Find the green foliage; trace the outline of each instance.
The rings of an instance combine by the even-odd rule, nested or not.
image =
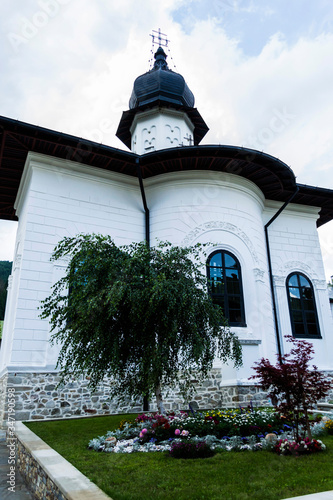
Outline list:
[[[0,261],[0,320],[4,319],[5,308],[7,295],[8,279],[9,276],[11,272],[12,266],[12,262],[6,261]]]
[[[2,319],[1,321],[0,319],[0,340],[2,337],[3,323]]]
[[[172,444],[170,451],[170,455],[174,458],[192,459],[196,458],[206,458],[211,457],[216,453],[204,442],[193,442],[189,441],[183,442],[176,442]]]
[[[12,266],[12,262],[8,261],[0,261],[0,281],[5,283],[6,285],[8,282],[8,278],[11,272]]]
[[[207,441],[207,436],[217,441],[223,439],[229,440],[233,437],[239,437],[241,445],[245,443],[241,440],[246,437],[246,443],[251,435],[255,443],[259,443],[266,434],[274,432],[278,435],[293,430],[277,413],[267,409],[263,410],[247,411],[236,409],[232,410],[222,410],[210,411],[193,415],[183,411],[179,413],[170,412],[165,415],[160,415],[156,413],[145,413],[138,416],[135,422],[124,423],[115,433],[109,431],[106,437],[110,435],[122,440],[138,438],[141,444],[153,441],[158,444],[174,439],[186,439],[195,437],[202,441]],[[98,443],[97,449],[104,443],[103,437],[99,436],[102,441]]]
[[[312,344],[303,340],[298,340],[289,335],[285,336],[287,342],[294,344],[289,353],[282,356],[278,356],[278,362],[274,367],[268,359],[262,358],[260,362],[256,362],[253,368],[257,374],[249,378],[258,379],[259,383],[264,389],[269,391],[268,395],[271,399],[278,412],[288,417],[293,423],[295,431],[295,439],[299,440],[301,429],[300,424],[304,424],[310,440],[312,439],[311,433],[309,415],[309,409],[313,409],[319,400],[323,399],[328,393],[332,386],[331,382],[326,377],[314,364],[311,369],[308,362],[313,358],[314,350]]]
[[[90,385],[95,388],[106,375],[115,380],[111,387],[111,396],[134,397],[151,396],[159,385],[171,386],[182,381],[185,394],[190,388],[193,374],[202,379],[206,377],[212,365],[216,352],[223,361],[233,359],[236,366],[241,365],[241,348],[237,337],[226,327],[220,308],[214,305],[207,291],[206,277],[201,271],[203,259],[201,244],[191,248],[174,247],[167,242],[150,249],[144,242],[118,248],[109,236],[93,235],[80,235],[73,238],[64,238],[57,246],[52,257],[53,261],[68,255],[70,259],[66,274],[54,287],[51,295],[42,302],[42,318],[49,318],[53,332],[52,341],[62,343],[58,364],[62,371],[63,378],[87,372],[90,377]]]
[[[27,422],[27,426],[101,488],[114,500],[165,500],[169,499],[186,500],[190,498],[216,500],[226,499],[259,500],[278,500],[322,491],[333,490],[332,464],[333,456],[333,435],[325,438],[326,452],[295,458],[291,456],[280,456],[269,451],[250,453],[239,453],[235,452],[219,453],[207,460],[174,460],[166,453],[148,453],[118,454],[93,452],[87,448],[87,441],[94,436],[105,434],[106,429],[116,429],[125,415],[116,415],[57,421]]]
[[[329,419],[331,420],[328,420],[325,424],[325,429],[328,433],[329,434],[333,435],[333,420]]]

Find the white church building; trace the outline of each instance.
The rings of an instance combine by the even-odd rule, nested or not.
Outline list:
[[[55,246],[65,236],[73,236],[79,233],[98,233],[111,235],[117,245],[146,240],[152,245],[158,240],[189,246],[198,242],[205,243],[207,277],[214,301],[221,305],[231,328],[239,336],[243,351],[243,365],[239,370],[216,361],[210,378],[193,399],[201,408],[246,404],[251,400],[260,400],[261,394],[250,379],[254,362],[265,356],[274,362],[277,353],[288,352],[285,335],[310,341],[316,349],[314,363],[323,371],[333,373],[333,325],[317,228],[333,219],[333,191],[297,183],[293,171],[282,161],[262,152],[230,145],[198,145],[209,129],[194,104],[194,97],[182,76],[168,68],[164,49],[160,46],[155,55],[155,66],[135,80],[128,111],[123,112],[116,134],[131,151],[121,150],[0,116],[0,218],[19,221],[12,273],[9,282],[3,337],[0,353],[0,420],[6,420],[6,395],[9,387],[16,393],[16,420],[41,419],[64,416],[109,413],[130,409],[130,404],[121,407],[108,399],[108,383],[102,384],[94,395],[88,390],[85,378],[57,388],[59,377],[55,367],[60,347],[49,345],[50,327],[48,321],[39,318],[40,301],[50,295],[52,285],[64,274],[67,261],[50,262],[50,257]],[[166,408],[187,408],[175,391],[166,398]],[[136,402],[134,410],[142,411],[142,402]]]

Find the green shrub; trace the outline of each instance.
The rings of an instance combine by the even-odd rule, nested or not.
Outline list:
[[[324,429],[325,427],[325,429],[328,433],[329,434],[333,435],[333,420],[328,420],[325,424]]]
[[[199,442],[195,443],[190,441],[182,441],[180,442],[176,442],[172,444],[170,451],[170,455],[174,458],[194,459],[195,458],[206,458],[211,457],[216,453],[204,442]]]

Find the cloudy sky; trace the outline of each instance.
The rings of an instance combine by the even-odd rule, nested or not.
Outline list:
[[[333,2],[329,0],[166,0],[162,2],[147,0],[2,0],[0,7],[0,93],[0,115],[31,123],[124,149],[126,148],[115,136],[122,111],[127,109],[134,79],[149,69],[152,50],[150,33],[160,28],[170,39],[168,57],[169,67],[183,75],[196,98],[196,106],[211,129],[201,144],[214,143],[240,145],[264,151],[281,159],[293,169],[299,183],[333,188]],[[16,224],[0,221],[0,259],[12,260]],[[327,277],[333,274],[333,222],[319,229]]]

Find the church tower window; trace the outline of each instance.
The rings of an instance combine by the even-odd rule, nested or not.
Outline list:
[[[210,255],[207,261],[207,274],[209,290],[214,303],[218,305],[222,308],[225,318],[228,320],[229,326],[246,326],[242,285],[241,271],[241,267],[237,258],[230,252],[221,250],[215,252]]]
[[[292,331],[293,336],[297,338],[321,338],[316,307],[313,288],[311,282],[302,273],[292,273],[287,279],[287,289]]]

